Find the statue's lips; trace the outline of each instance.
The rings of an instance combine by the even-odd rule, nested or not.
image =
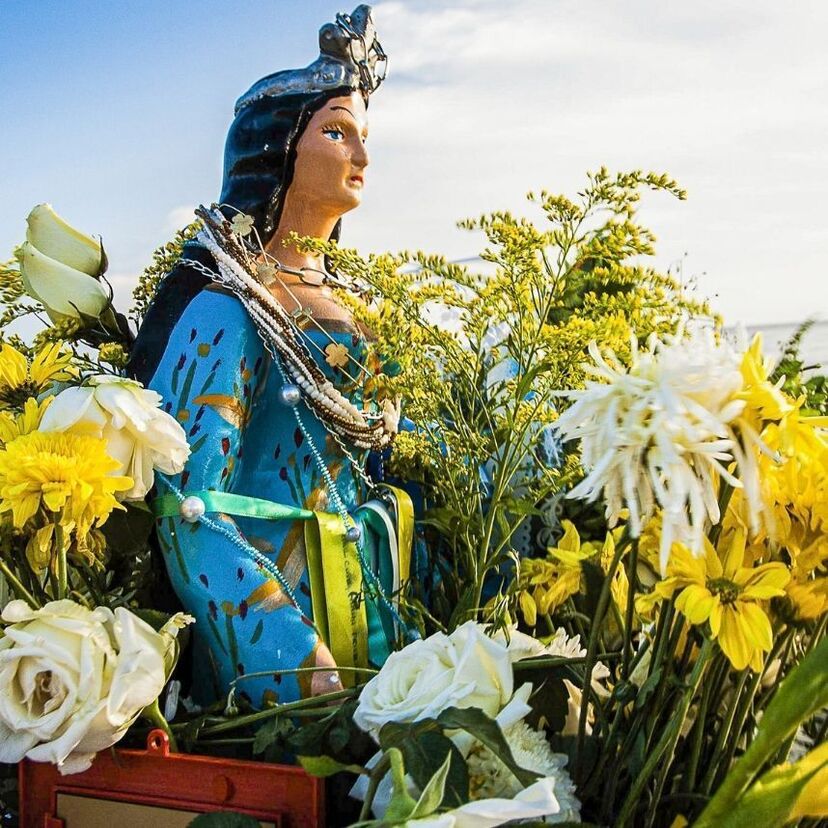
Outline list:
[[[364,184],[363,177],[359,175],[352,175],[348,181],[350,186],[360,188],[362,188]]]

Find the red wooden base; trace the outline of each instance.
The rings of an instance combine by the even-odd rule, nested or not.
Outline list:
[[[125,828],[174,824],[186,825],[194,814],[217,811],[235,811],[255,817],[264,825],[285,828],[314,828],[325,825],[323,780],[310,776],[299,767],[171,753],[166,735],[161,730],[153,730],[148,737],[146,751],[129,750],[103,751],[95,759],[91,768],[80,774],[62,776],[54,765],[23,760],[19,765],[20,828],[94,828],[98,825]]]

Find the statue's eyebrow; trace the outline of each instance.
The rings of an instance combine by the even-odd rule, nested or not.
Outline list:
[[[335,106],[331,106],[330,111],[341,110],[348,112],[354,120],[355,121],[357,120],[356,119],[352,112],[346,107],[339,105]]]

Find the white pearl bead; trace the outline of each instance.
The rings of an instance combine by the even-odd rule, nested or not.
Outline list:
[[[196,496],[187,496],[180,504],[180,513],[183,519],[190,523],[194,523],[206,513],[206,507],[204,501],[200,498]]]

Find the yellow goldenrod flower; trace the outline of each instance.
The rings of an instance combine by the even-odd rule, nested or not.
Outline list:
[[[0,408],[23,405],[28,397],[35,396],[45,389],[50,383],[69,379],[76,375],[76,370],[71,363],[72,353],[62,352],[63,342],[49,343],[39,351],[29,364],[25,355],[7,343],[3,343],[0,353]]]
[[[108,475],[119,464],[106,454],[104,441],[92,437],[70,434],[33,432],[18,437],[5,445],[0,452],[0,513],[11,511],[15,527],[21,527],[43,507],[52,513],[61,513],[65,522],[74,524],[79,535],[83,535],[94,525],[103,523],[114,508],[120,508],[114,493],[132,487],[132,478]]]
[[[520,566],[518,602],[526,623],[533,627],[537,622],[537,617],[552,612],[571,596],[579,591],[581,578],[581,562],[594,554],[596,550],[588,544],[582,549],[579,535],[574,525],[569,521],[563,521],[564,534],[557,547],[549,547],[547,559],[523,559]]]
[[[740,671],[749,665],[756,672],[763,667],[763,653],[771,650],[773,637],[770,621],[761,602],[783,595],[791,574],[782,563],[768,563],[753,567],[744,567],[746,541],[744,532],[736,529],[725,542],[726,551],[722,558],[706,538],[704,555],[695,558],[687,547],[679,545],[674,551],[667,579],[656,586],[655,592],[663,598],[681,590],[674,604],[692,625],[700,625],[709,621],[711,633],[734,668]]]

